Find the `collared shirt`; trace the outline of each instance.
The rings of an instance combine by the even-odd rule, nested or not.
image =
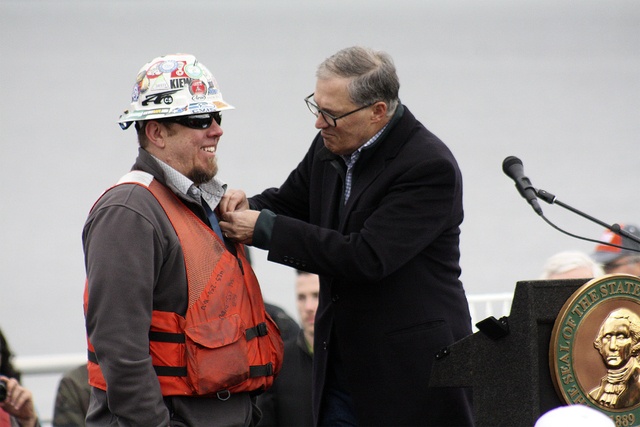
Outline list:
[[[202,199],[206,201],[213,212],[227,190],[227,184],[215,177],[209,181],[196,186],[191,180],[158,158],[153,156],[163,171],[165,175],[167,183],[173,186],[182,194],[194,198],[197,202]]]
[[[356,150],[356,151],[349,155],[341,155],[347,167],[345,179],[344,204],[346,204],[350,195],[352,185],[353,173],[353,169],[362,151],[374,145],[374,144],[387,127],[388,123],[386,125],[364,144]]]

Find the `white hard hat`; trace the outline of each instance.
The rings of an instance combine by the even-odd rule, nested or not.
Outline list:
[[[208,69],[191,54],[174,54],[158,57],[143,66],[138,73],[131,96],[131,105],[119,118],[120,127],[127,129],[133,122],[196,114],[217,112],[234,108],[223,100],[222,95],[215,79]]]
[[[604,413],[586,405],[576,404],[558,407],[546,413],[537,420],[534,427],[614,427],[615,423]]]

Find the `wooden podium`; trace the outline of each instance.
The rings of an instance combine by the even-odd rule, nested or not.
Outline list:
[[[540,415],[563,404],[556,392],[551,377],[549,365],[549,346],[554,322],[564,303],[587,279],[572,279],[571,280],[523,281],[517,283],[509,316],[501,319],[488,318],[478,324],[479,331],[442,350],[436,357],[429,386],[440,387],[472,387],[476,426],[533,426]]]

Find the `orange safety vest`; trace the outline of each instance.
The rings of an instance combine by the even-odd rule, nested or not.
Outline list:
[[[126,175],[116,184],[135,183],[148,189],[159,202],[176,231],[183,251],[188,283],[189,304],[185,317],[173,312],[153,311],[149,335],[151,358],[164,396],[177,395],[204,395],[217,393],[219,397],[232,393],[261,391],[269,388],[282,365],[283,355],[283,343],[278,328],[265,310],[258,281],[247,259],[242,245],[236,243],[237,257],[230,253],[217,235],[178,199],[176,195],[146,172],[135,171]],[[93,346],[87,338],[89,358],[89,384],[105,391],[108,386],[101,371]],[[88,303],[88,282],[84,294],[85,316]]]

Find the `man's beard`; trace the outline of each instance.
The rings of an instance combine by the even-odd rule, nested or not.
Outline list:
[[[217,161],[214,159],[213,167],[209,170],[205,170],[197,168],[193,170],[188,178],[192,180],[195,185],[197,186],[206,182],[210,181],[216,175],[218,170]]]

